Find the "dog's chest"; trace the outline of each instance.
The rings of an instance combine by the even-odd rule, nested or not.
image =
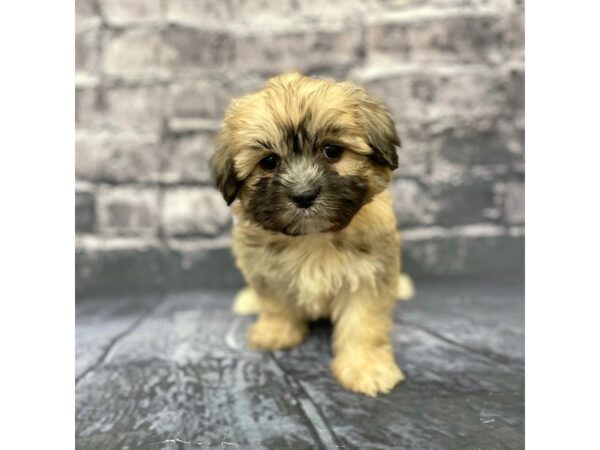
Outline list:
[[[286,297],[293,301],[310,315],[315,317],[328,315],[333,302],[341,295],[357,289],[362,282],[373,280],[379,268],[365,247],[353,242],[325,234],[270,242],[260,249],[254,249],[254,272],[269,284],[284,292]]]

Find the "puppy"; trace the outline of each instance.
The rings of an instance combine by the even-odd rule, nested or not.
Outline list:
[[[237,264],[249,286],[240,293],[236,302],[239,311],[258,309],[258,318],[247,332],[247,342],[251,348],[271,350],[291,348],[300,344],[308,333],[307,321],[328,316],[334,325],[332,347],[334,355],[331,365],[333,375],[341,385],[353,391],[373,396],[388,392],[405,377],[395,362],[389,336],[392,310],[400,286],[404,284],[402,296],[410,296],[410,280],[400,277],[400,241],[389,192],[387,188],[398,162],[396,148],[400,142],[386,107],[354,84],[306,77],[296,72],[273,77],[259,92],[231,101],[210,164],[217,185],[233,212],[236,221],[232,233],[232,245]]]

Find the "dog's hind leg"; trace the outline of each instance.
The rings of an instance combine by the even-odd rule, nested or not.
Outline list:
[[[414,285],[410,276],[405,273],[401,273],[398,279],[398,286],[396,295],[399,300],[411,300],[414,296],[415,292]]]
[[[300,344],[304,339],[308,332],[308,327],[304,315],[295,307],[280,297],[278,293],[266,291],[254,291],[260,307],[260,311],[257,319],[249,328],[246,335],[248,346],[255,349],[272,350],[286,349],[294,347]]]
[[[260,305],[257,293],[253,288],[247,286],[238,292],[234,300],[232,308],[233,312],[240,315],[254,315],[259,313],[260,309]]]

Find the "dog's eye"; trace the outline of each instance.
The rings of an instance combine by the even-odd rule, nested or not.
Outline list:
[[[271,154],[261,159],[259,163],[262,169],[267,170],[265,171],[270,171],[274,170],[277,166],[278,164],[279,158],[276,154]]]
[[[334,161],[338,159],[341,155],[343,151],[343,149],[341,146],[333,144],[327,144],[323,149],[323,153],[326,158],[330,161]]]

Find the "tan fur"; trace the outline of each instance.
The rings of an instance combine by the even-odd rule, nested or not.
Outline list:
[[[414,297],[415,293],[414,285],[411,278],[405,273],[401,273],[400,275],[398,287],[397,296],[399,300],[410,300]]]
[[[313,79],[297,73],[282,74],[270,80],[263,89],[255,93],[232,101],[225,115],[224,126],[218,137],[217,145],[219,150],[215,154],[216,164],[221,164],[225,158],[231,158],[238,178],[247,180],[244,187],[251,186],[258,175],[257,164],[269,151],[255,144],[259,140],[269,137],[274,141],[274,153],[283,154],[281,132],[275,124],[286,121],[295,122],[300,121],[300,116],[309,112],[312,116],[310,131],[316,132],[320,123],[333,122],[344,127],[345,133],[335,139],[350,149],[335,166],[342,174],[365,172],[369,175],[371,193],[380,192],[391,180],[391,170],[366,163],[365,156],[371,153],[366,137],[365,117],[376,115],[381,105],[368,97],[365,91],[351,83],[337,83],[331,80]],[[292,96],[287,93],[291,85],[298,95]],[[328,140],[326,134],[322,140]]]
[[[260,313],[260,305],[258,295],[255,290],[248,286],[238,292],[234,300],[232,307],[233,312],[240,315],[254,315]],[[412,299],[415,294],[413,282],[409,275],[405,273],[401,273],[398,281],[398,285],[396,295],[399,300],[407,301]]]
[[[228,163],[232,165],[238,189],[232,208],[236,221],[232,234],[232,245],[237,264],[249,286],[236,297],[234,308],[239,313],[259,312],[259,317],[247,332],[249,347],[269,350],[289,348],[300,344],[308,332],[307,321],[328,316],[334,323],[332,373],[341,385],[351,390],[369,395],[388,392],[404,378],[395,361],[389,337],[392,309],[396,299],[410,297],[413,293],[411,280],[400,276],[400,240],[388,187],[392,169],[371,159],[373,137],[385,143],[397,141],[391,120],[381,104],[367,96],[363,90],[351,84],[307,78],[297,74],[287,74],[271,80],[263,90],[233,102],[226,115],[224,127],[219,137],[219,147],[212,162],[218,183],[226,198],[234,190],[227,178]],[[312,119],[305,124],[311,132],[318,133],[321,124],[334,123],[342,129],[334,138],[348,150],[332,166],[337,173],[346,176],[361,175],[367,180],[367,200],[345,227],[338,231],[320,231],[321,224],[315,221],[315,231],[294,236],[264,229],[248,215],[249,202],[256,194],[254,186],[268,175],[257,165],[267,152],[256,142],[271,142],[271,151],[284,157],[285,142],[277,123],[300,121],[307,113]]]
[[[391,310],[400,286],[399,236],[397,232],[389,193],[385,190],[370,203],[364,206],[348,227],[339,232],[291,237],[266,231],[240,217],[233,231],[233,249],[238,265],[256,296],[258,303],[259,319],[247,335],[249,345],[254,348],[281,349],[299,345],[306,334],[306,321],[330,316],[335,324],[333,347],[335,357],[332,363],[332,371],[338,382],[348,389],[370,395],[388,392],[404,377],[395,363],[389,338]],[[373,250],[373,256],[369,257],[351,250],[353,245],[366,246]],[[286,250],[277,256],[270,250],[274,244],[281,245]],[[339,250],[333,242],[344,242],[346,248]]]

